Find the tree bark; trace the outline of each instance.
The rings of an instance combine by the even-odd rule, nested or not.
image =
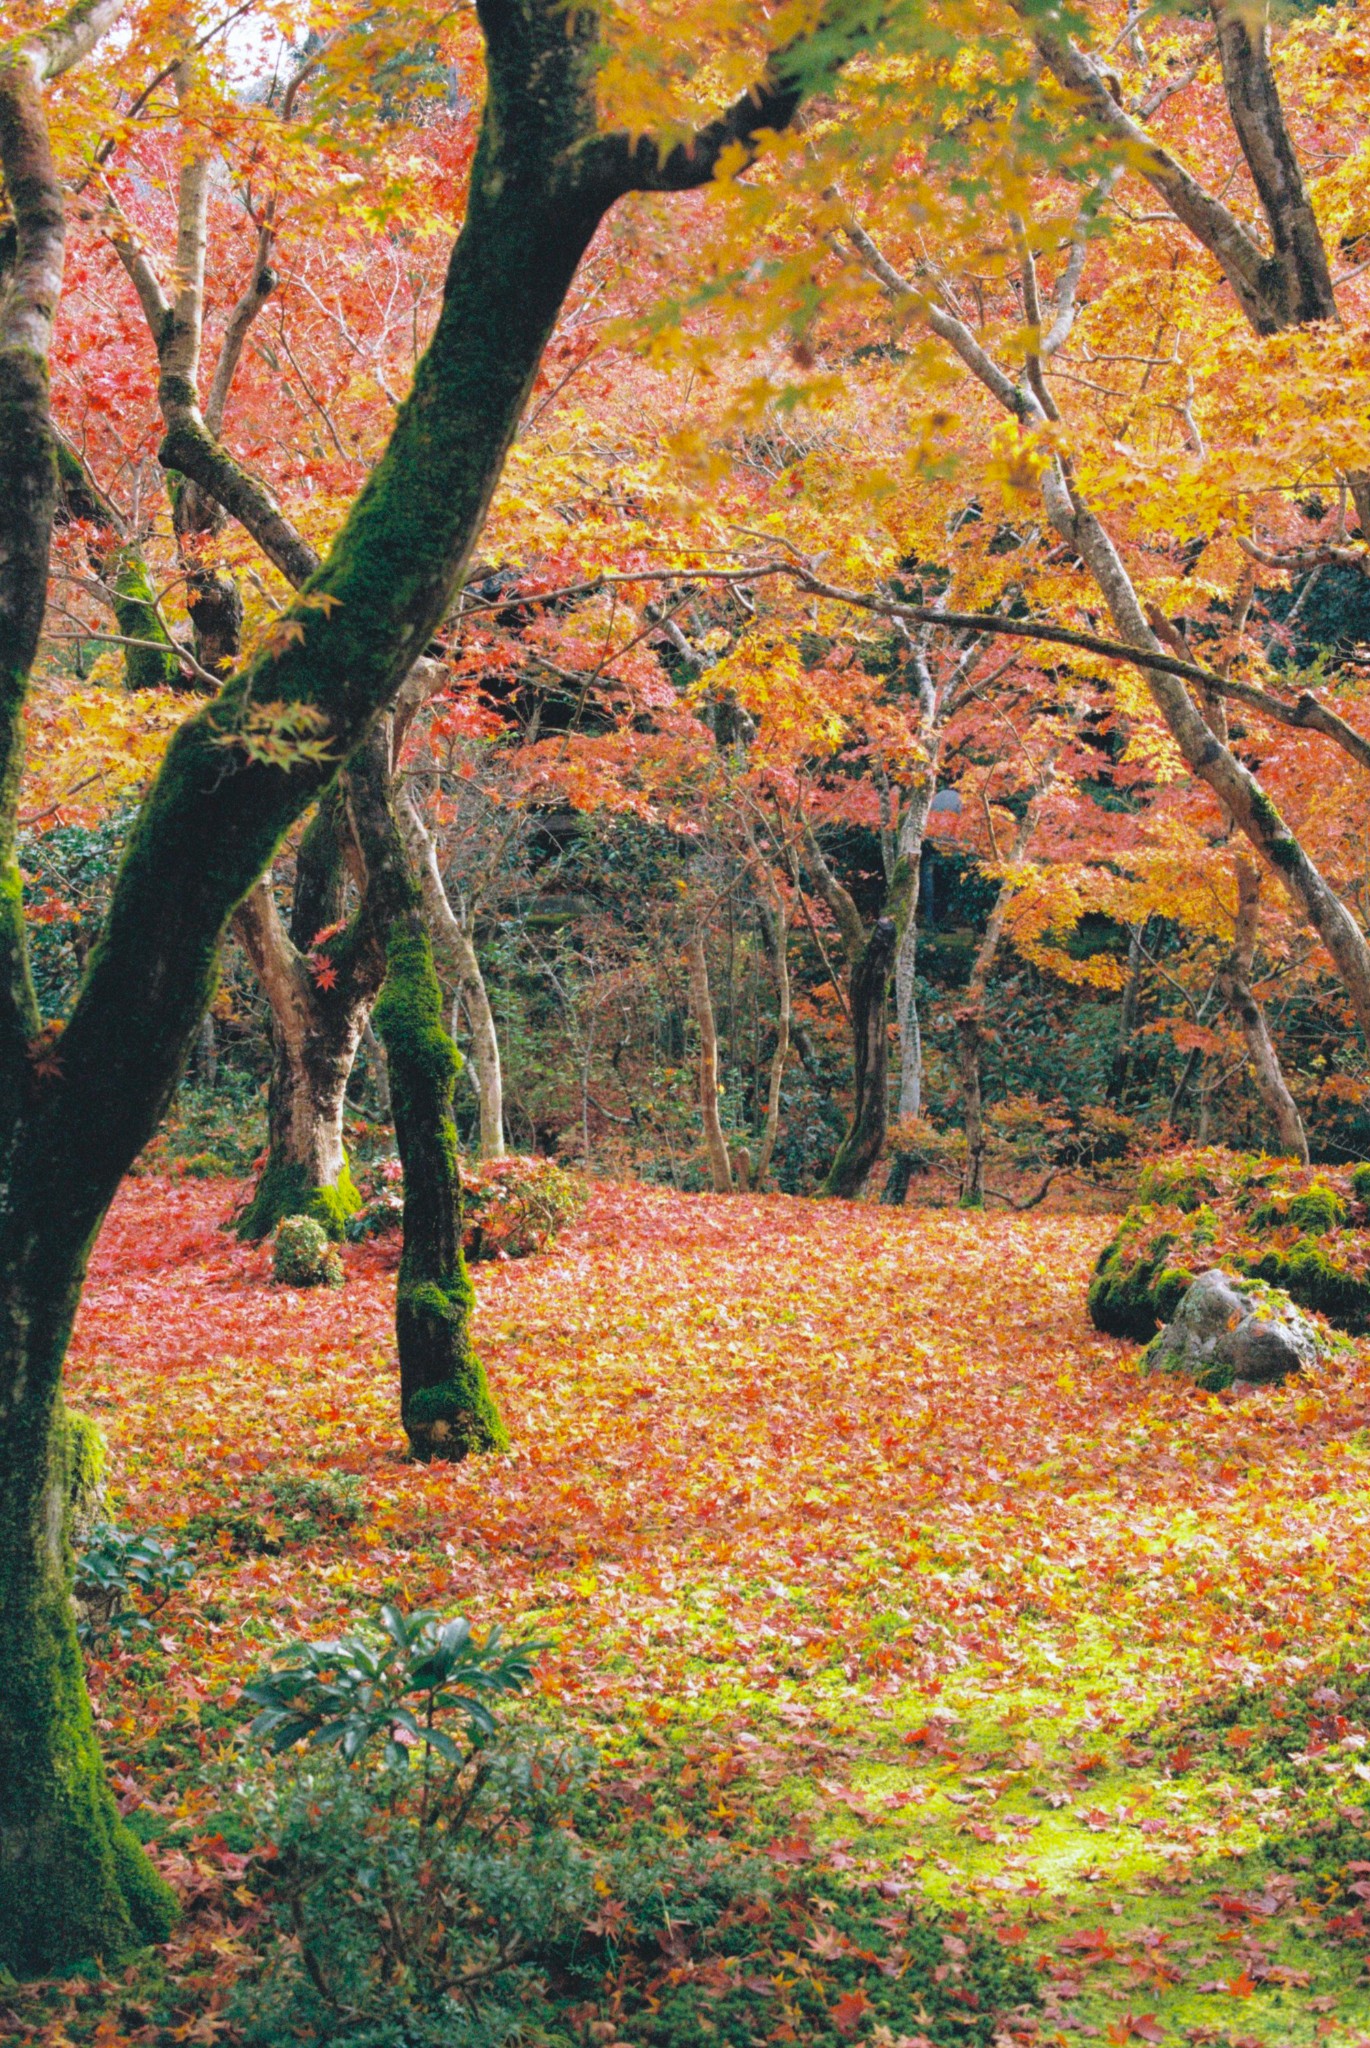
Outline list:
[[[1251,862],[1237,858],[1238,905],[1234,946],[1219,986],[1244,1035],[1258,1094],[1274,1125],[1282,1153],[1309,1165],[1309,1146],[1301,1115],[1283,1074],[1262,1009],[1251,988],[1259,916],[1260,872]]]
[[[850,997],[855,1058],[855,1082],[852,1119],[822,1189],[825,1195],[848,1199],[858,1197],[883,1151],[888,1125],[888,989],[896,942],[895,920],[884,916],[875,923],[851,974]]]
[[[699,1089],[701,1118],[715,1193],[733,1192],[733,1173],[729,1151],[720,1120],[719,1105],[717,1036],[702,927],[696,927],[691,933],[687,947],[691,1008],[699,1035]]]
[[[782,905],[777,901],[774,908],[758,901],[758,918],[777,994],[776,1043],[769,1066],[766,1114],[752,1183],[759,1191],[770,1169],[779,1133],[783,1077],[790,1047],[792,1012],[791,984],[788,966],[787,927]]]

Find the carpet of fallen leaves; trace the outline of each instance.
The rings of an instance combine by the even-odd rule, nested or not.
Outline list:
[[[420,1469],[403,1461],[392,1353],[393,1247],[346,1247],[343,1291],[298,1292],[270,1284],[268,1252],[241,1248],[220,1227],[236,1191],[227,1184],[139,1180],[122,1193],[96,1249],[73,1355],[69,1399],[100,1422],[110,1443],[113,1509],[135,1524],[202,1532],[196,1586],[161,1616],[156,1646],[95,1664],[91,1684],[126,1804],[155,1799],[195,1817],[194,1758],[222,1744],[239,1684],[283,1635],[326,1633],[394,1597],[552,1636],[542,1687],[611,1742],[641,1749],[688,1722],[718,1761],[722,1811],[737,1775],[782,1791],[803,1815],[794,1850],[851,1870],[881,1863],[941,1899],[977,1906],[1040,1962],[1047,2040],[1360,2043],[1370,2022],[1361,1948],[1328,1939],[1319,1909],[1258,1853],[1274,1792],[1210,1765],[1193,1770],[1146,1733],[1215,1689],[1289,1678],[1365,1640],[1369,1351],[1338,1358],[1292,1386],[1218,1398],[1137,1375],[1135,1348],[1099,1339],[1082,1315],[1085,1276],[1110,1224],[1100,1216],[992,1216],[600,1186],[584,1219],[545,1256],[476,1269],[479,1342],[516,1446],[508,1456]],[[298,1544],[275,1518],[263,1474],[356,1474],[366,1507],[359,1524]],[[216,1874],[212,1834],[166,1860],[190,1896]]]

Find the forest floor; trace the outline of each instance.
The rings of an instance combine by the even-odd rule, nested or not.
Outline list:
[[[235,1969],[242,1857],[224,1845],[198,1771],[245,1721],[236,1690],[283,1636],[325,1634],[394,1598],[552,1637],[539,1683],[626,1761],[689,1742],[696,1769],[716,1775],[720,1822],[745,1799],[786,1807],[791,1853],[979,1910],[1041,1970],[1046,2041],[1370,2044],[1370,1942],[1356,1913],[1320,1905],[1307,1869],[1275,1862],[1301,1796],[1263,1757],[1270,1695],[1322,1700],[1319,1746],[1347,1784],[1370,1776],[1343,1716],[1345,1674],[1365,1651],[1370,1347],[1281,1388],[1219,1398],[1137,1376],[1135,1348],[1098,1338],[1083,1315],[1084,1282],[1109,1225],[1101,1216],[1003,1216],[598,1187],[586,1218],[544,1256],[476,1269],[479,1340],[515,1449],[459,1467],[404,1462],[392,1358],[393,1250],[348,1246],[344,1290],[297,1292],[270,1284],[268,1253],[240,1248],[219,1228],[235,1191],[226,1184],[135,1180],[122,1195],[96,1248],[68,1394],[107,1434],[114,1513],[196,1539],[201,1569],[144,1642],[91,1666],[102,1736],[126,1805],[193,1906],[168,1958],[187,1983],[179,2037],[213,2041],[221,2025],[206,1988]],[[78,1983],[0,2002],[20,2041],[152,2040],[127,1990]],[[302,1524],[299,1481],[331,1484]]]

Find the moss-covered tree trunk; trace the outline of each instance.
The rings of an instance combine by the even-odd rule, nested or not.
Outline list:
[[[471,1327],[474,1296],[464,1257],[459,1147],[451,1103],[461,1060],[443,1022],[444,1003],[425,920],[423,902],[391,804],[385,752],[372,746],[357,757],[349,777],[350,807],[366,868],[367,896],[387,934],[385,979],[373,1018],[386,1054],[396,1139],[404,1175],[403,1239],[396,1307],[401,1417],[412,1451],[419,1459],[460,1459],[473,1452],[505,1448],[508,1440],[475,1349]]]
[[[855,1061],[853,1115],[822,1190],[827,1195],[851,1199],[859,1195],[882,1153],[888,1128],[888,993],[896,939],[894,919],[882,916],[871,930],[851,976],[850,995]]]
[[[59,1400],[29,1405],[23,1419],[6,1417],[4,1486],[0,1490],[0,1913],[0,1959],[15,1973],[45,1972],[81,1956],[113,1958],[138,1943],[165,1938],[175,1919],[175,1900],[123,1822],[106,1781],[86,1690],[70,1595],[71,1567],[68,1532],[72,1439]],[[8,1346],[22,1345],[30,1370],[49,1388],[55,1383],[65,1348],[75,1291],[70,1285],[44,1316],[10,1291],[3,1308]]]

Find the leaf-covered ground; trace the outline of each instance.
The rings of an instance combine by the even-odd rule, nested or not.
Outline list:
[[[194,1905],[170,1962],[202,1984],[235,1966],[232,1883],[242,1859],[215,1837],[201,1770],[241,1723],[235,1689],[282,1633],[324,1633],[392,1596],[552,1635],[544,1688],[598,1728],[635,1788],[664,1746],[687,1740],[696,1769],[717,1778],[717,1815],[743,1800],[793,1809],[786,1853],[890,1880],[987,1914],[1042,1972],[1045,2039],[1278,2043],[1370,2041],[1367,1947],[1357,1919],[1307,1896],[1312,1877],[1261,1849],[1299,1821],[1289,1775],[1244,1768],[1242,1715],[1213,1742],[1188,1737],[1210,1698],[1319,1681],[1366,1650],[1367,1363],[1345,1358],[1292,1388],[1218,1398],[1136,1376],[1133,1347],[1098,1339],[1082,1316],[1084,1279],[1109,1224],[1099,1217],[1008,1217],[598,1188],[585,1220],[544,1257],[477,1269],[480,1340],[516,1449],[463,1467],[414,1468],[402,1459],[390,1341],[393,1278],[384,1249],[346,1248],[347,1288],[299,1294],[269,1284],[269,1260],[220,1231],[231,1191],[219,1182],[129,1185],[98,1244],[75,1350],[69,1398],[105,1428],[120,1516],[193,1536],[203,1563],[193,1589],[165,1610],[155,1643],[93,1666],[92,1683],[124,1801]],[[147,2040],[135,1994],[75,1986],[56,2003],[13,2005],[14,2038]],[[183,2038],[215,2039],[219,2021],[200,1990],[185,2006]],[[1336,1766],[1368,1777],[1354,1730]]]

